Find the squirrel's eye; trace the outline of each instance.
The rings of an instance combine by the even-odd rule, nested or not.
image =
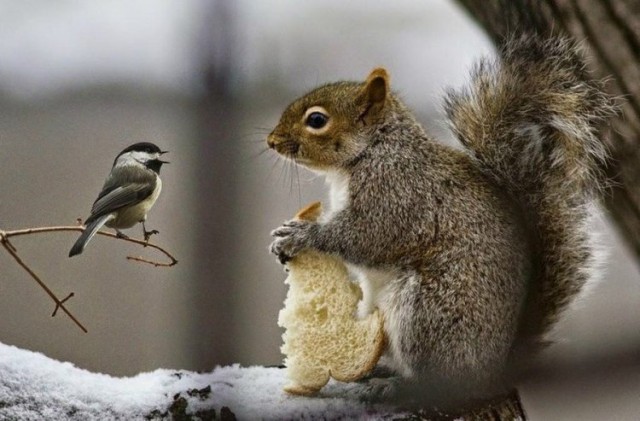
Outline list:
[[[320,112],[313,112],[306,118],[306,125],[314,129],[321,129],[327,124],[328,120],[328,116]]]

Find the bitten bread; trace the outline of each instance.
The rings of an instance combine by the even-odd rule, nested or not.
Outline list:
[[[345,382],[358,380],[370,371],[376,364],[384,348],[384,338],[382,318],[377,310],[363,319],[358,319],[356,315],[357,305],[363,296],[359,286],[351,281],[345,264],[337,257],[309,250],[300,253],[287,263],[289,275],[285,281],[289,286],[284,308],[280,311],[278,324],[286,329],[281,350],[286,357],[285,362],[290,383],[285,386],[285,391],[292,394],[309,395],[319,391],[331,378]],[[322,206],[317,202],[297,213],[296,218],[306,220],[316,220],[320,214]]]

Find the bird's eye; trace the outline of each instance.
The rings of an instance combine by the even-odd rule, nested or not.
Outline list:
[[[324,127],[327,123],[329,118],[328,116],[320,112],[315,111],[309,114],[306,120],[306,125],[314,129],[320,129]]]

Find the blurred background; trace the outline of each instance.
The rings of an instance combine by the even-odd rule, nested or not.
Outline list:
[[[147,227],[161,231],[152,241],[170,250],[180,262],[173,268],[157,268],[125,260],[127,255],[157,256],[150,250],[98,236],[80,257],[66,258],[78,233],[41,234],[16,238],[13,242],[21,256],[61,298],[74,291],[67,306],[90,330],[84,334],[62,314],[52,319],[53,303],[16,263],[0,248],[0,341],[110,375],[129,375],[161,367],[208,371],[220,364],[280,364],[281,331],[275,322],[286,293],[282,268],[267,251],[270,231],[309,202],[325,198],[324,180],[304,170],[291,167],[266,150],[265,137],[289,102],[320,83],[341,79],[363,79],[374,66],[388,67],[393,85],[435,137],[452,141],[444,123],[440,99],[445,88],[462,84],[474,59],[492,52],[489,42],[467,15],[450,0],[352,1],[327,0],[323,2],[225,0],[114,0],[109,2],[0,0],[0,230],[74,224],[78,216],[85,219],[117,153],[129,144],[148,140],[169,151],[170,164],[162,168],[163,192],[149,216]],[[597,226],[610,257],[602,270],[603,280],[558,327],[560,342],[548,352],[548,363],[575,366],[586,378],[531,381],[522,387],[525,405],[533,419],[571,419],[579,410],[577,419],[602,419],[615,407],[620,420],[640,411],[640,275],[637,264],[604,216]],[[139,238],[141,229],[135,226],[127,234]]]

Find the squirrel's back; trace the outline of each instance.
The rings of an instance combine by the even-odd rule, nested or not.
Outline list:
[[[529,290],[520,330],[520,340],[541,343],[560,315],[594,274],[594,244],[588,223],[594,208],[593,202],[603,185],[602,169],[607,156],[605,145],[598,137],[598,126],[615,111],[612,99],[604,93],[602,82],[589,78],[578,45],[566,39],[524,35],[504,42],[496,61],[483,60],[474,68],[469,86],[461,91],[448,93],[445,107],[454,132],[482,169],[522,207],[534,248],[535,275]]]
[[[564,310],[593,275],[594,251],[588,224],[595,198],[602,185],[600,172],[607,154],[596,127],[615,111],[611,99],[604,93],[601,82],[589,79],[578,48],[569,40],[531,36],[507,39],[497,61],[482,60],[474,70],[469,87],[446,98],[446,106],[453,130],[467,150],[463,153],[432,141],[399,98],[390,91],[389,76],[384,69],[374,69],[365,82],[347,82],[325,85],[292,102],[268,138],[268,145],[295,162],[335,176],[336,206],[332,203],[330,215],[321,223],[290,222],[275,231],[271,251],[284,261],[302,250],[311,249],[338,256],[363,272],[362,283],[369,303],[381,309],[388,346],[386,362],[403,375],[421,382],[410,384],[409,394],[419,393],[439,404],[488,396],[503,388],[504,376],[511,356],[521,357],[518,346],[534,352]]]

